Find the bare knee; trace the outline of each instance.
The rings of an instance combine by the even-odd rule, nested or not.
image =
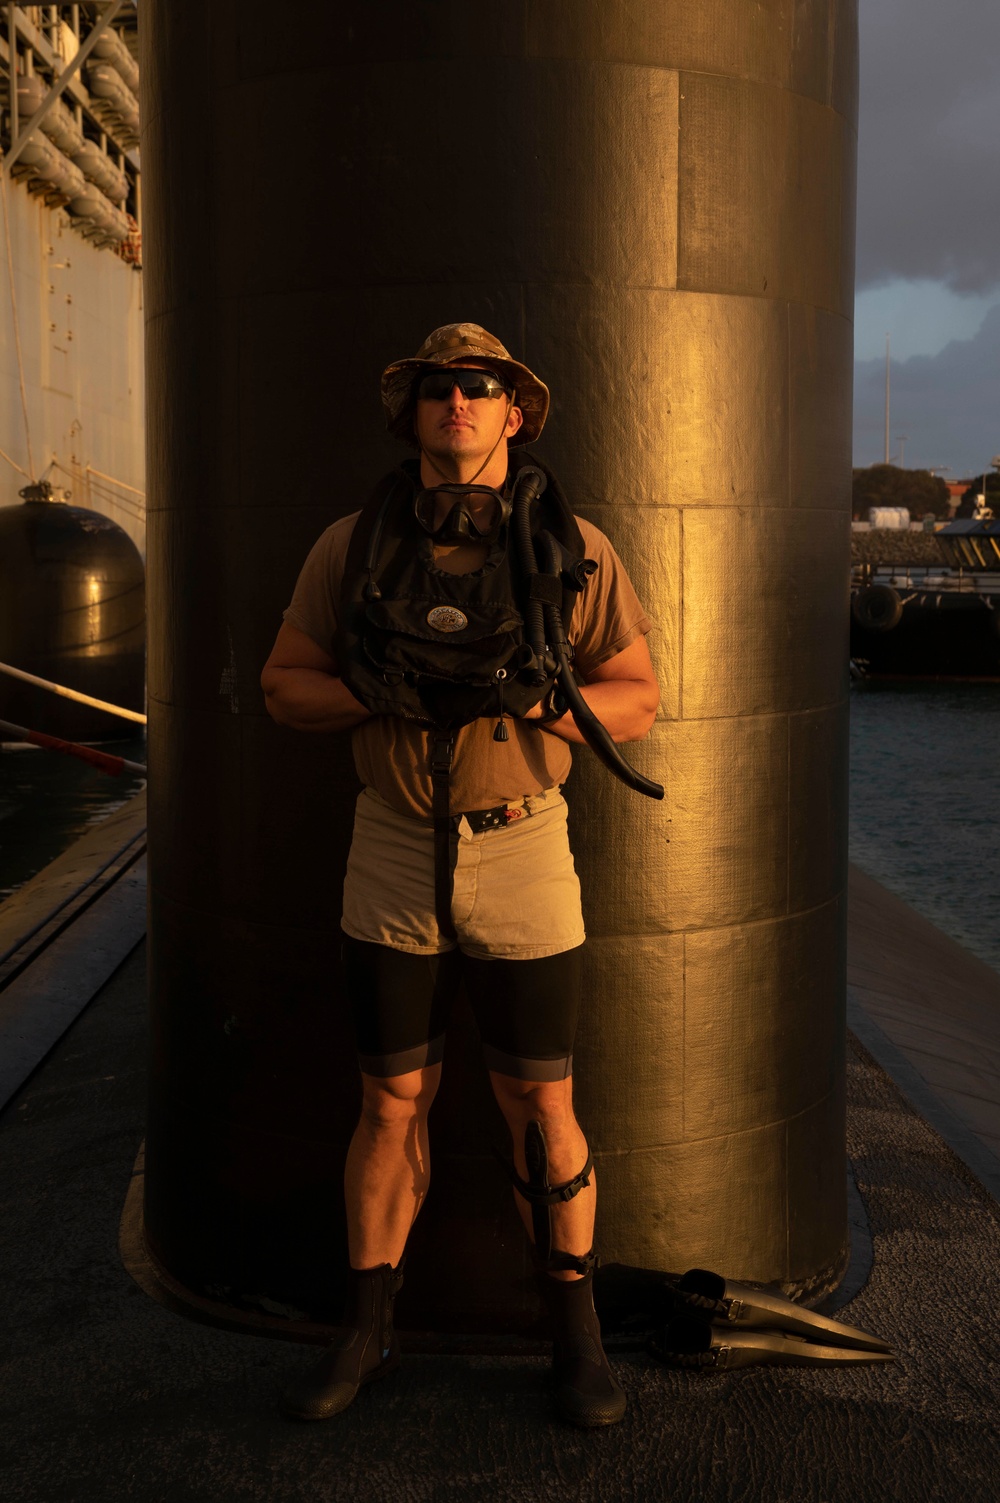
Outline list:
[[[535,1082],[518,1080],[491,1071],[491,1080],[498,1103],[515,1137],[523,1134],[524,1129],[531,1120],[539,1122],[547,1136],[558,1136],[578,1129],[573,1109],[571,1078],[553,1082]]]
[[[413,1124],[425,1122],[436,1092],[440,1077],[440,1065],[398,1076],[381,1078],[362,1074],[363,1092],[361,1120],[372,1132],[383,1133],[411,1130]]]

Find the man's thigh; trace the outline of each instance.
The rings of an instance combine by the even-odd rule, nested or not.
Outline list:
[[[453,1000],[461,979],[462,958],[458,950],[430,956],[413,955],[346,936],[344,940],[345,985],[354,1020],[360,1067],[364,1075],[386,1079],[439,1064],[443,1055],[445,1034]]]
[[[580,1004],[582,945],[559,954],[524,960],[463,958],[469,998],[482,1040],[485,1059],[489,1070],[520,1080],[546,1082],[568,1079],[572,1073],[572,1058]]]
[[[572,1054],[579,1012],[582,947],[531,960],[482,960],[454,951],[435,956],[413,956],[388,947],[344,937],[345,984],[355,1023],[360,1068],[365,1075],[386,1078],[440,1064],[453,1001],[462,980],[479,1029],[487,1068],[518,1080],[559,1081],[572,1075]]]

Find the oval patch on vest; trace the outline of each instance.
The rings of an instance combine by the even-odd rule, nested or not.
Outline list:
[[[460,631],[468,625],[468,619],[464,613],[457,608],[449,606],[438,606],[429,611],[426,618],[426,623],[439,632],[449,633]]]

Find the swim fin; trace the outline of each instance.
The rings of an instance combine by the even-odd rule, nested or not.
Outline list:
[[[895,1360],[891,1352],[815,1343],[798,1334],[770,1329],[730,1329],[711,1324],[707,1317],[688,1314],[678,1316],[666,1326],[652,1346],[653,1353],[669,1364],[690,1369],[726,1371],[762,1364],[801,1366],[816,1366],[836,1364],[883,1363]]]
[[[673,1292],[676,1303],[682,1310],[703,1315],[714,1325],[737,1330],[768,1330],[800,1336],[811,1342],[822,1342],[824,1346],[848,1348],[875,1353],[890,1354],[892,1349],[884,1341],[860,1329],[805,1308],[769,1289],[760,1289],[730,1280],[707,1270],[691,1269],[676,1282]]]

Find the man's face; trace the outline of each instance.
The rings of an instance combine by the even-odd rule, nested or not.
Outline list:
[[[506,398],[467,398],[456,384],[444,400],[417,399],[413,426],[421,447],[428,455],[468,461],[485,459],[505,431],[509,440],[521,426],[522,417],[519,407],[509,406]],[[442,371],[467,369],[494,370],[487,361],[465,360],[442,367]]]

